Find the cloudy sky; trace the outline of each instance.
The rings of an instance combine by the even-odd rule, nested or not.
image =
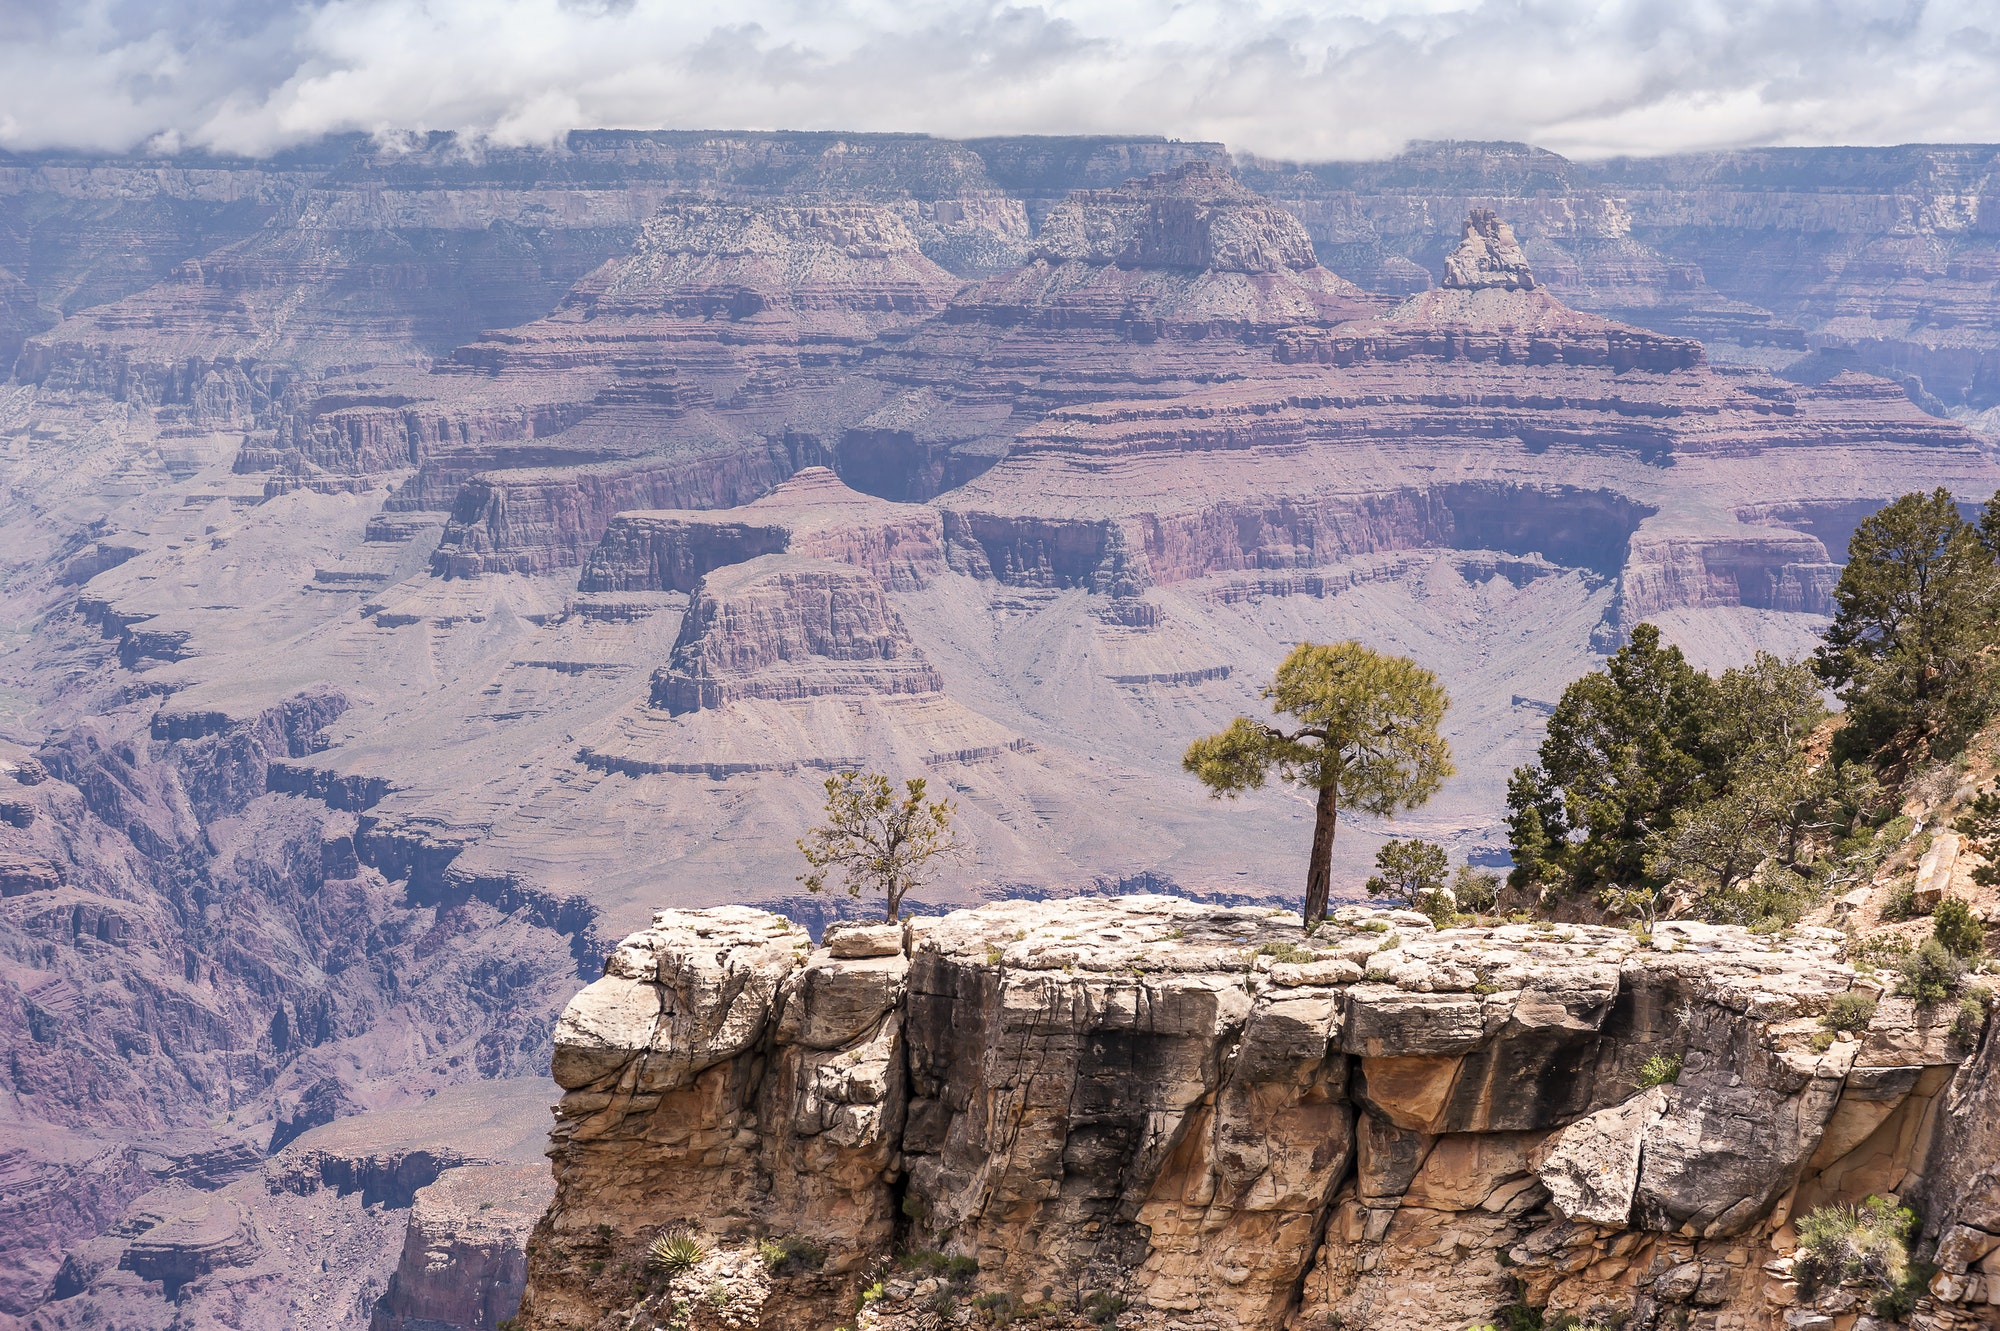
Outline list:
[[[204,147],[259,155],[333,131],[461,130],[507,143],[547,142],[576,127],[904,129],[956,136],[1008,133],[1148,133],[1223,140],[1236,149],[1299,160],[1384,155],[1417,138],[1517,138],[1580,157],[1760,144],[2000,141],[2000,5],[1986,0],[1100,0],[293,0],[0,0],[0,147],[116,150]]]

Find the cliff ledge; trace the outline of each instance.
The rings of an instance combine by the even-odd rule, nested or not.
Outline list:
[[[1848,1331],[1868,1310],[1850,1290],[1804,1298],[1790,1278],[1791,1218],[1824,1203],[1890,1193],[1924,1209],[1941,1268],[1913,1321],[1938,1328],[1994,1324],[2000,1282],[1994,1170],[1928,1169],[1940,1125],[1990,1121],[1992,1075],[1959,1076],[1958,1063],[1990,1064],[1993,1043],[1953,1043],[1954,1003],[1932,1012],[1883,993],[1867,1030],[1834,1038],[1818,1020],[1839,993],[1883,985],[1841,960],[1842,934],[1806,927],[1773,937],[1702,924],[1663,923],[1648,942],[1612,929],[1528,924],[1437,931],[1419,914],[1346,907],[1311,939],[1289,913],[1144,897],[994,904],[898,925],[837,927],[819,949],[796,924],[748,907],[659,913],[566,1008],[556,1035],[555,1201],[531,1240],[522,1327],[931,1328],[1033,1318],[1040,1327],[1462,1329],[1518,1304],[1603,1325]],[[648,1245],[677,1230],[697,1235],[699,1261],[676,1274],[647,1268]],[[1678,1080],[1642,1087],[1649,1058],[1681,1064]]]

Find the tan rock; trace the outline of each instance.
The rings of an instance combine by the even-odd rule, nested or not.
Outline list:
[[[905,951],[905,927],[901,924],[871,924],[837,923],[826,928],[823,943],[833,958],[852,959],[897,956]]]
[[[977,1258],[979,1292],[1116,1290],[1126,1331],[1254,1331],[1333,1327],[1463,1331],[1518,1300],[1588,1320],[1677,1305],[1693,1331],[1767,1331],[1796,1307],[1781,1263],[1794,1213],[1924,1177],[1924,1153],[1952,1081],[1920,1013],[1887,1005],[1868,1040],[1812,1049],[1819,1011],[1855,982],[1828,930],[1758,938],[1725,927],[1669,921],[1645,950],[1625,931],[1579,926],[1422,930],[1377,911],[1351,911],[1302,942],[1296,915],[1148,897],[1004,903],[873,931],[873,942],[808,951],[802,936],[755,912],[669,914],[621,944],[606,972],[564,1015],[556,1063],[571,1088],[555,1131],[559,1200],[546,1224],[567,1244],[602,1220],[635,1245],[667,1223],[701,1216],[731,1245],[757,1234],[809,1234],[829,1250],[827,1285],[793,1295],[777,1280],[739,1331],[851,1322],[880,1331],[935,1331],[935,1276],[915,1272],[854,1320],[849,1287],[895,1240]],[[523,1318],[536,1331],[584,1327],[620,1310],[540,1246]],[[1945,1255],[1964,1262],[1960,1292],[1986,1289],[1977,1186],[1962,1184]],[[1679,1083],[1632,1092],[1639,1065],[1660,1052],[1685,1057]],[[1085,1314],[1060,1302],[1039,1320],[1053,1331],[1084,1331]]]
[[[1915,876],[1914,899],[1920,910],[1935,907],[1949,891],[1960,848],[1960,839],[1954,831],[1940,829],[1919,861]]]

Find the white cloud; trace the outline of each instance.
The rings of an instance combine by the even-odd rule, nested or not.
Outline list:
[[[915,130],[954,136],[1018,133],[1151,133],[1223,140],[1239,150],[1302,159],[1385,155],[1413,138],[1510,138],[1581,156],[1745,145],[2000,140],[2000,15],[1987,0],[1050,0],[732,0],[306,0],[165,0],[150,6],[83,0],[49,10],[28,0],[0,0],[0,145],[124,150],[148,141],[259,154],[332,132],[454,129],[508,143],[547,142],[576,127]]]

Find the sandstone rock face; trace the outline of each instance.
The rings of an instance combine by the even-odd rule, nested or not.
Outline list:
[[[913,590],[924,586],[944,569],[943,523],[935,508],[888,503],[847,488],[827,467],[808,467],[752,503],[721,512],[632,511],[614,517],[585,568],[578,586],[584,591],[693,590],[704,574],[766,554],[790,553],[839,561],[865,569],[891,590]]]
[[[858,1326],[928,1327],[955,1305],[930,1298],[944,1281],[883,1263],[893,1243],[965,1259],[954,1291],[1066,1326],[1405,1327],[1454,1331],[1514,1301],[1596,1317],[1701,1306],[1744,1328],[1778,1323],[1761,1265],[1781,1253],[1795,1207],[1867,1186],[1910,1191],[1939,1175],[1925,1160],[1936,1088],[1952,1080],[1956,1056],[1941,1047],[1907,1050],[1885,1098],[1883,1069],[1858,1067],[1881,1037],[1874,1030],[1815,1051],[1816,1014],[1858,982],[1831,931],[1804,929],[1782,942],[1710,925],[1663,924],[1643,946],[1630,933],[1579,926],[1434,930],[1423,916],[1350,907],[1309,938],[1286,912],[1127,896],[1062,903],[1005,902],[867,931],[818,950],[783,921],[751,911],[659,912],[566,1012],[558,1038],[557,1197],[532,1246],[523,1324],[548,1331],[658,1314],[677,1294],[599,1274],[674,1227],[698,1231],[739,1326],[809,1326],[847,1315],[855,1291],[871,1285]],[[826,1257],[811,1273],[774,1265],[762,1285],[728,1276],[733,1253],[808,1238]],[[1958,1214],[1948,1254],[1965,1269],[1986,1256],[1975,1200]],[[1885,1137],[1902,1143],[1890,1176],[1839,1181]],[[1639,1066],[1656,1054],[1683,1060],[1679,1082],[1637,1089]],[[1848,1098],[1887,1108],[1859,1138],[1836,1127]]]
[[[654,677],[652,703],[676,713],[719,707],[737,699],[800,699],[833,694],[882,695],[936,693],[943,681],[921,655],[876,582],[864,572],[830,561],[769,554],[708,576],[699,583],[669,664]]]
[[[1452,245],[1437,235],[1437,218],[1490,209],[1511,222],[1540,283],[1574,306],[1709,344],[1717,357],[1757,364],[1795,362],[1812,346],[1829,347],[1800,368],[1819,379],[1844,366],[1893,377],[1937,405],[1978,420],[1995,403],[1994,239],[1978,218],[1990,190],[1995,149],[1989,145],[1916,146],[1892,150],[1751,150],[1585,165],[1521,144],[1417,144],[1393,160],[1300,169],[1245,161],[1238,169],[1248,185],[1286,204],[1306,225],[1325,263],[1373,290],[1418,291],[1436,284]]]
[[[1447,289],[1468,290],[1496,289],[1531,291],[1537,284],[1511,227],[1491,209],[1474,209],[1465,221],[1461,243],[1446,259],[1442,286]]]
[[[1265,273],[1316,268],[1319,263],[1304,228],[1289,214],[1238,183],[1227,171],[1205,162],[1195,162],[1128,183],[1120,190],[1077,191],[1048,214],[1036,239],[1036,256],[1058,263],[1074,260],[1132,268],[1176,268],[1224,272]]]
[[[790,315],[802,333],[823,338],[871,332],[902,317],[938,312],[955,283],[922,253],[915,234],[894,210],[851,203],[793,205],[671,204],[648,219],[630,256],[602,268],[575,286],[568,305],[598,319],[633,313],[740,320],[770,311]]]
[[[549,1198],[547,1170],[538,1164],[472,1165],[453,1170],[415,1194],[400,1259],[389,1286],[371,1314],[370,1331],[424,1331],[437,1326],[472,1329],[494,1327],[516,1313],[525,1284],[525,1241]]]

